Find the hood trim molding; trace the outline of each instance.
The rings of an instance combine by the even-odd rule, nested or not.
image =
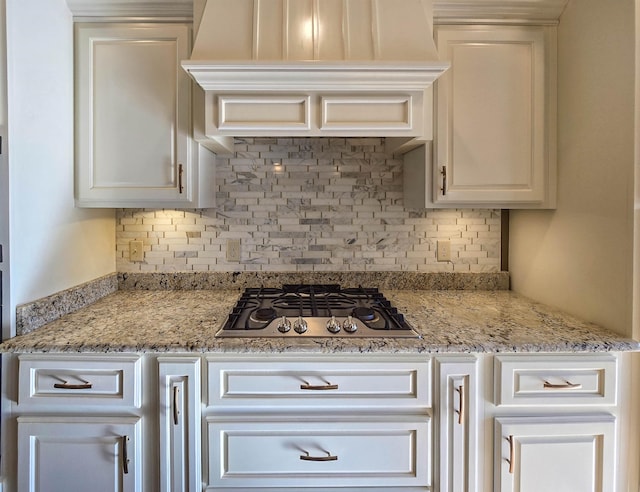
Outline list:
[[[331,63],[309,62],[265,62],[237,63],[233,62],[221,63],[201,61],[184,61],[181,65],[205,91],[259,91],[263,90],[298,91],[332,91],[349,92],[376,91],[423,91],[435,81],[451,64],[443,62],[418,64],[384,63],[359,63],[349,62]]]

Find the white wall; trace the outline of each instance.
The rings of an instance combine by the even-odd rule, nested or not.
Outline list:
[[[556,211],[518,211],[511,214],[510,268],[513,290],[545,303],[557,306],[584,319],[598,323],[625,335],[632,336],[634,149],[634,127],[635,25],[634,0],[607,2],[600,0],[570,0],[559,24],[558,151],[558,206]]]
[[[113,210],[83,210],[74,208],[73,187],[73,38],[72,19],[64,0],[7,0],[7,38],[10,201],[10,288],[11,292],[10,309],[14,317],[16,305],[40,298],[115,271],[115,215]]]

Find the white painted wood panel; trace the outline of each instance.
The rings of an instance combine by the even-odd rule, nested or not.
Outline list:
[[[496,404],[500,406],[549,406],[570,405],[574,406],[591,405],[615,405],[617,400],[617,360],[614,356],[603,354],[595,354],[571,355],[565,354],[560,356],[556,355],[522,355],[518,356],[498,355],[495,359],[495,384]]]
[[[565,416],[551,417],[527,417],[497,418],[495,424],[495,476],[495,490],[501,492],[615,492],[615,420],[611,415]]]
[[[141,421],[136,418],[114,417],[62,417],[18,417],[18,490],[26,492],[67,491],[90,490],[94,492],[142,492]]]
[[[218,420],[212,417],[207,419],[209,442],[209,478],[206,490],[214,490],[218,487],[325,487],[376,486],[381,487],[430,486],[430,423],[427,417],[421,420],[360,418],[356,420],[337,417],[329,420],[310,420],[295,422],[254,419],[246,420]],[[307,457],[316,458],[320,461],[307,461]]]
[[[201,384],[200,369],[201,359],[197,357],[158,357],[159,373],[159,414],[160,432],[159,436],[160,450],[160,492],[195,492],[201,490],[201,463],[201,448],[202,444],[201,429]]]
[[[436,205],[488,205],[510,204],[515,207],[544,207],[553,205],[555,170],[552,139],[555,127],[552,118],[555,113],[554,91],[555,83],[553,39],[548,28],[525,26],[512,27],[498,26],[440,26],[435,33],[442,58],[452,61],[452,67],[437,82],[437,127],[432,172],[433,200]],[[447,172],[444,187],[442,172]],[[431,155],[425,164],[429,167]]]
[[[91,406],[100,408],[109,407],[132,407],[139,408],[141,404],[141,361],[139,356],[114,356],[106,357],[97,355],[85,356],[63,355],[38,355],[24,354],[19,356],[19,384],[18,405],[22,409],[33,407],[50,409],[54,406],[67,407],[72,401],[77,408]]]
[[[188,57],[190,46],[190,27],[185,24],[137,24],[79,23],[76,29],[76,204],[84,207],[204,206],[213,204],[213,194],[198,186],[199,175],[208,176],[207,172],[199,173],[199,149],[192,139],[191,104],[191,81],[179,63]]]
[[[411,131],[414,124],[413,111],[414,102],[412,96],[392,96],[364,97],[353,96],[349,97],[321,97],[322,118],[321,130],[330,130],[334,129],[347,130],[351,129],[358,130],[379,130],[383,129],[394,130],[402,129]]]
[[[249,130],[263,130],[270,131],[274,129],[281,131],[289,130],[293,131],[308,130],[311,126],[311,103],[309,96],[264,96],[220,95],[218,99],[218,118],[220,130],[244,131]]]
[[[426,361],[412,363],[408,362],[361,363],[319,362],[308,363],[296,362],[248,362],[221,361],[211,358],[208,365],[208,404],[219,410],[259,405],[274,408],[291,406],[312,410],[323,407],[340,406],[348,408],[412,408],[421,411],[430,405],[431,397],[430,364]]]
[[[434,364],[435,382],[437,389],[435,400],[438,406],[436,423],[438,434],[435,458],[438,465],[437,483],[436,487],[439,492],[474,492],[478,490],[478,397],[479,391],[477,373],[477,362],[475,356],[437,357]]]

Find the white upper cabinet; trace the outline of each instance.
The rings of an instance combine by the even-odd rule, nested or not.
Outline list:
[[[208,173],[213,174],[214,156],[199,148],[191,138],[191,82],[179,62],[189,56],[191,29],[185,24],[86,24],[76,24],[76,204],[87,207],[209,206],[214,191],[206,191]]]
[[[555,91],[556,79],[555,28],[548,26],[507,26],[443,25],[436,29],[436,39],[441,58],[451,61],[451,67],[436,83],[436,128],[433,149],[417,149],[405,156],[407,206],[418,208],[442,207],[551,208],[555,206]]]

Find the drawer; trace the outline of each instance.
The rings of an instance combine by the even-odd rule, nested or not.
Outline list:
[[[336,419],[321,421],[302,421],[298,419],[265,419],[256,421],[222,420],[210,417],[207,421],[209,445],[207,490],[217,490],[224,487],[258,487],[262,490],[266,488],[303,487],[382,487],[386,490],[404,486],[427,487],[431,484],[430,453],[431,446],[430,423],[426,416],[422,420]]]
[[[617,358],[612,355],[584,355],[564,354],[562,355],[529,355],[519,356],[513,355],[495,356],[495,398],[497,406],[529,406],[540,405],[544,406],[565,405],[616,405]]]
[[[35,406],[68,405],[73,401],[73,405],[85,406],[112,407],[117,406],[139,408],[141,399],[140,370],[140,356],[71,356],[65,355],[55,356],[49,355],[45,356],[29,354],[19,356],[19,383],[18,406]]]
[[[208,365],[208,404],[216,409],[259,406],[264,409],[291,406],[316,410],[322,407],[377,408],[425,408],[431,405],[430,362],[424,359],[404,362],[355,362],[333,361],[275,362],[267,360],[255,360],[244,362],[222,361],[210,359]]]

